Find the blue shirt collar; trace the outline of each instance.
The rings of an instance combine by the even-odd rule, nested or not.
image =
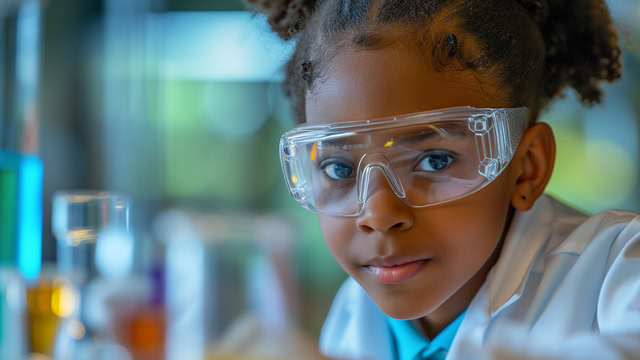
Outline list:
[[[396,342],[396,360],[428,359],[437,353],[446,354],[449,350],[466,312],[465,310],[433,339],[430,341],[423,336],[412,324],[410,320],[399,320],[387,317],[387,321],[389,325],[392,335]]]

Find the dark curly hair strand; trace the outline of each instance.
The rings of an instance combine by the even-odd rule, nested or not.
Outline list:
[[[322,75],[324,66],[343,47],[375,49],[406,41],[419,54],[423,55],[437,72],[447,69],[468,70],[488,74],[497,78],[500,85],[510,90],[508,99],[512,106],[529,106],[535,115],[551,100],[559,96],[566,87],[574,88],[586,104],[601,102],[600,81],[613,81],[621,76],[621,52],[608,10],[603,0],[371,0],[244,0],[252,7],[267,14],[271,27],[283,39],[297,38],[296,48],[286,68],[285,92],[293,99],[297,121],[305,122],[304,95]]]

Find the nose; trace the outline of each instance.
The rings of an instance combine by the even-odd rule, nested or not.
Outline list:
[[[360,231],[367,233],[377,232],[384,233],[392,231],[404,231],[413,227],[415,220],[412,208],[399,199],[394,192],[384,175],[381,169],[372,169],[369,180],[369,186],[367,199],[363,210],[356,220],[356,225]]]

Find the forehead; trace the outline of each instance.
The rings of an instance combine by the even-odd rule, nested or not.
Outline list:
[[[504,98],[488,79],[481,78],[470,70],[461,71],[446,69],[440,72],[433,70],[427,61],[411,52],[397,47],[388,47],[383,49],[373,50],[359,50],[345,49],[331,59],[323,76],[317,80],[313,87],[306,95],[306,118],[308,124],[318,124],[370,119],[456,106],[491,107],[509,107],[501,100],[495,100]]]

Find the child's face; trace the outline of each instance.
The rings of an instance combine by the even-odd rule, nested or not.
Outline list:
[[[424,208],[411,208],[398,199],[386,181],[378,181],[375,190],[368,199],[364,211],[357,217],[338,217],[318,214],[319,222],[325,240],[330,250],[341,266],[360,284],[387,315],[403,319],[416,318],[447,309],[456,314],[466,306],[482,283],[491,264],[486,264],[498,248],[508,217],[510,199],[515,187],[515,180],[508,168],[497,179],[477,193],[462,199],[442,205]],[[448,70],[438,73],[432,70],[428,63],[406,51],[393,48],[379,50],[361,51],[344,50],[332,60],[323,77],[317,80],[312,91],[306,95],[306,121],[311,124],[320,124],[377,118],[455,106],[492,107],[510,107],[504,100],[506,93],[486,79],[481,80],[471,72]],[[383,177],[379,171],[375,176]]]

